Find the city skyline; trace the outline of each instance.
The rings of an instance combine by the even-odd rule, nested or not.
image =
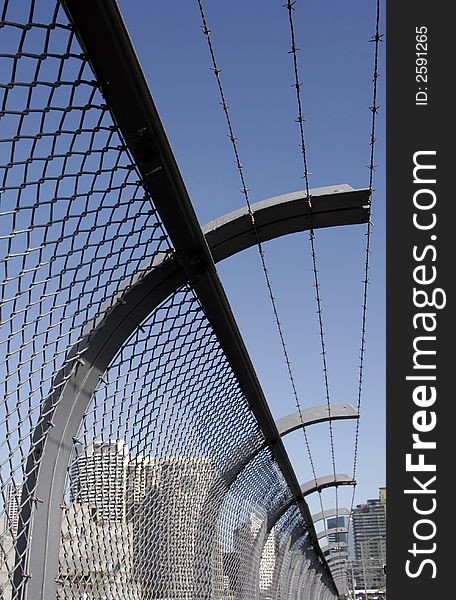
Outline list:
[[[379,490],[378,497],[367,499],[365,503],[358,504],[353,510],[352,517],[354,544],[354,552],[355,556],[351,566],[357,570],[358,587],[380,588],[385,586],[385,581],[384,565],[386,565],[386,521],[387,517],[386,504],[386,488],[382,486]]]
[[[106,573],[136,599],[159,597],[156,587],[142,586],[141,581],[147,582],[151,567],[157,573],[153,581],[163,581],[163,588],[168,590],[178,554],[181,575],[175,591],[182,598],[191,597],[196,569],[200,564],[198,581],[206,580],[207,589],[225,589],[225,594],[233,593],[240,598],[246,593],[245,585],[254,585],[249,575],[249,559],[252,551],[260,542],[261,554],[258,575],[258,584],[263,599],[267,600],[270,588],[277,577],[276,564],[279,559],[279,547],[274,527],[264,538],[263,520],[252,513],[234,529],[232,550],[222,546],[223,532],[218,530],[219,541],[202,524],[204,495],[214,491],[214,482],[217,477],[213,460],[207,457],[161,456],[131,455],[124,440],[93,440],[84,447],[80,442],[75,445],[74,460],[69,469],[69,501],[62,524],[61,568],[59,578],[62,584],[78,589],[80,573],[89,571]],[[357,505],[352,515],[351,536],[330,533],[332,528],[348,526],[348,517],[341,516],[326,519],[321,526],[328,529],[329,556],[343,546],[348,554],[354,549],[355,558],[347,563],[356,575],[358,586],[364,586],[364,576],[369,589],[385,585],[380,569],[386,558],[385,550],[386,531],[385,524],[386,488],[379,488],[379,497]],[[19,485],[10,484],[2,532],[12,533],[13,519],[17,526]],[[215,548],[206,555],[199,553],[197,562],[195,551],[202,547]],[[91,547],[92,551],[76,551],[77,547]],[[94,581],[88,580],[85,585],[102,585]],[[92,541],[95,534],[98,540],[94,547]],[[183,527],[183,514],[187,524]]]

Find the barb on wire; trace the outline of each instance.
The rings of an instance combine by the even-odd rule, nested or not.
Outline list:
[[[383,39],[383,34],[380,34],[380,0],[376,0],[376,18],[375,33],[369,41],[374,43],[374,63],[372,85],[373,83],[372,96],[372,104],[369,108],[372,114],[371,121],[370,146],[370,159],[368,167],[369,171],[369,188],[372,207],[373,179],[376,165],[375,162],[376,122],[380,107],[377,104],[377,86],[379,75],[378,67],[379,53],[379,47],[380,43]],[[360,353],[357,404],[357,410],[359,415],[362,399],[366,337],[367,308],[368,294],[369,272],[370,265],[369,260],[370,255],[372,222],[371,218],[372,211],[367,224],[366,239],[365,262],[364,268],[362,317]],[[360,421],[358,416],[355,434],[353,472],[353,479],[356,480],[356,475],[358,460]],[[356,484],[353,488],[351,504],[351,513],[354,505],[356,489]]]
[[[303,176],[305,183],[306,199],[308,207],[309,231],[309,237],[315,293],[315,297],[317,306],[318,324],[323,370],[325,393],[329,417],[328,422],[331,451],[332,466],[334,478],[336,478],[336,471],[335,450],[333,430],[331,416],[331,408],[326,347],[322,313],[322,303],[320,291],[320,284],[317,265],[317,257],[313,224],[312,201],[310,192],[307,150],[304,133],[304,119],[301,93],[302,83],[299,79],[299,73],[297,53],[299,50],[296,43],[293,12],[294,12],[295,0],[289,0],[282,6],[287,9],[291,42],[291,49],[288,53],[292,55],[293,63],[294,81],[292,85],[295,89],[296,93],[296,99],[298,110],[298,115],[295,121],[299,124],[300,146],[303,163]],[[338,494],[336,485],[336,509],[338,506]]]
[[[234,132],[233,126],[221,79],[221,70],[217,63],[211,36],[211,31],[208,25],[203,5],[202,0],[198,0],[198,4],[202,23],[201,29],[207,41],[212,64],[211,69],[216,79],[222,107],[225,114],[228,130],[228,136],[231,142],[240,179],[241,185],[241,191],[244,197],[245,201],[256,238],[256,242],[266,283],[269,299],[271,303],[274,319],[279,336],[289,379],[298,412],[300,416],[301,422],[303,422],[302,411],[294,375],[282,325],[280,319],[277,303],[273,291],[272,284],[266,260],[264,249],[259,235],[250,201],[249,193],[244,174],[244,169],[240,159],[238,147],[238,139]],[[315,467],[306,430],[303,428],[306,447],[314,479],[317,480]],[[307,181],[307,195],[309,196]]]

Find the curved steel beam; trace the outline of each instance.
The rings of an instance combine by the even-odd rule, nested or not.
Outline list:
[[[330,566],[331,572],[338,572],[345,571],[347,567],[348,563],[348,559],[344,558],[334,560],[330,561]]]
[[[346,577],[348,573],[348,568],[346,567],[340,566],[331,571],[333,577]]]
[[[315,600],[314,595],[314,582],[317,575],[317,572],[318,568],[312,565],[309,571],[309,573],[306,582],[306,588],[307,596],[306,600]]]
[[[293,562],[294,551],[290,536],[284,541],[284,549],[278,555],[275,568],[277,571],[275,588],[277,591],[277,598],[287,596],[285,590],[287,589],[289,582],[288,574]],[[308,553],[308,549],[304,551],[307,556]],[[294,541],[297,543],[299,538]]]
[[[332,576],[334,580],[340,583],[344,583],[347,580],[348,576],[348,569],[339,569],[341,570],[336,570],[331,573]]]
[[[311,480],[305,483],[300,486],[302,493],[304,497],[310,494],[321,490],[330,487],[337,487],[343,485],[355,485],[356,483],[350,475],[344,474],[338,474],[334,475],[329,475],[320,477],[315,480]]]
[[[314,575],[310,584],[310,599],[313,600],[319,600],[318,590],[321,576],[321,573],[318,569],[314,574]]]
[[[344,557],[340,557],[335,554],[333,554],[329,557],[329,561],[333,561],[333,563],[340,561],[342,562],[346,562],[347,559]]]
[[[343,577],[347,576],[348,572],[348,568],[341,565],[342,566],[340,566],[330,570],[334,578],[339,577]]]
[[[337,404],[330,404],[330,407],[326,404],[304,409],[300,413],[299,411],[276,420],[276,426],[281,437],[282,437],[300,428],[310,425],[328,421],[347,419],[357,419],[360,415],[350,403],[339,403]]]
[[[306,559],[305,561],[305,557],[301,562],[301,573],[297,582],[296,590],[295,595],[289,596],[289,598],[303,598],[304,590],[306,585],[307,577],[306,569],[308,565]]]
[[[306,551],[305,557],[306,561],[306,571],[304,581],[304,592],[303,599],[308,600],[310,597],[310,588],[316,572],[320,570],[319,567],[319,562],[317,557]],[[283,596],[288,598],[290,596]]]
[[[326,560],[330,558],[348,559],[348,550],[339,550],[341,551],[326,554],[325,557]],[[331,565],[331,561],[327,564]]]
[[[281,597],[279,592],[282,579],[283,570],[288,556],[292,550],[293,546],[300,540],[300,538],[306,534],[306,530],[301,523],[296,524],[288,535],[285,536],[281,544],[279,539],[279,546],[277,551],[273,569],[272,583],[269,589],[269,593],[272,598]]]
[[[252,577],[259,574],[260,566],[260,562],[269,536],[273,527],[276,523],[280,514],[284,514],[289,509],[296,504],[296,500],[287,500],[286,502],[277,506],[273,513],[274,518],[267,517],[259,530],[251,552],[249,560],[251,564],[251,577],[247,578],[251,582]],[[288,552],[294,552],[295,547],[299,546],[303,549],[307,557],[311,555],[313,560],[318,561],[320,556],[316,554],[311,542],[312,538],[309,534],[309,528],[306,528],[302,523],[298,523],[293,529],[291,533],[287,536]],[[329,570],[326,564],[318,562],[323,566],[322,572],[326,574]],[[302,556],[297,556],[296,559],[301,560]]]
[[[336,571],[333,573],[331,573],[332,576],[334,580],[338,582],[344,584],[348,576],[348,571],[344,570],[346,571]]]
[[[275,511],[268,515],[267,524],[267,531],[269,532],[274,527],[277,522],[297,501],[293,498],[289,499],[281,505],[276,508]]]
[[[337,561],[330,561],[329,563],[331,572],[345,572],[347,568],[347,559],[340,559]]]
[[[294,598],[298,597],[298,592],[300,579],[304,574],[305,566],[307,566],[306,559],[304,555],[300,553],[296,553],[292,558],[288,575],[289,580],[288,583],[288,588],[286,596],[288,598]]]
[[[340,567],[331,572],[333,579],[338,580],[336,579],[342,580],[348,576],[348,567]]]
[[[333,570],[332,570],[330,566],[330,573],[334,580],[338,577],[342,579],[348,576],[348,570],[349,572],[348,566],[342,567],[344,566],[340,566]]]
[[[346,184],[310,189],[312,200],[312,228],[317,228],[364,223],[369,219],[370,193],[368,189],[355,190]],[[256,228],[261,243],[281,236],[309,229],[309,214],[305,192],[297,192],[275,197],[255,203],[252,207]],[[256,232],[246,206],[213,221],[202,227],[215,262],[222,260],[247,248],[257,244]]]
[[[331,571],[334,578],[338,577],[341,578],[347,576],[348,571],[346,567],[345,568],[341,566],[341,567],[335,569]]]
[[[335,571],[333,575],[334,578],[341,582],[343,582],[345,581],[348,575],[348,571],[346,569],[345,571],[339,570],[340,571]]]
[[[317,534],[318,539],[341,533],[344,534],[348,534],[348,528],[346,527],[334,527],[336,528],[326,529],[322,531]]]
[[[335,579],[341,582],[342,582],[346,579],[348,575],[348,571],[346,570],[338,570],[340,571],[335,571],[332,574],[334,578]]]
[[[293,531],[291,535],[290,536],[290,547],[292,547],[297,541],[299,539],[307,534],[307,529],[301,524],[299,524]]]
[[[335,476],[333,475],[324,476],[300,485],[303,497],[319,490],[334,486],[336,487],[340,485],[355,485],[355,482],[349,475],[341,474]],[[296,503],[296,498],[288,499],[288,500],[281,505],[277,507],[275,511],[268,517],[267,526],[267,531],[269,532],[280,518]],[[337,514],[341,515],[344,510],[348,511],[348,509],[339,509]],[[317,533],[317,540],[319,537]]]
[[[346,551],[344,552],[336,552],[332,554],[328,554],[325,556],[326,560],[331,557],[336,558],[343,560],[348,560],[348,552]],[[330,569],[332,564],[335,564],[333,562],[329,561],[330,562],[328,564]]]
[[[346,577],[348,573],[348,572],[347,568],[341,567],[331,571],[332,574],[334,579],[342,579]]]
[[[335,475],[337,476],[331,475],[323,476],[300,485],[303,497],[320,490],[330,487],[336,487],[340,485],[355,485],[355,481],[349,475],[343,474]],[[296,503],[296,499],[294,498],[288,500],[274,511],[268,518],[268,531],[270,531],[275,524],[285,513],[292,505]],[[337,514],[341,516],[343,510],[349,510],[347,509],[339,509]],[[315,520],[312,520],[312,524],[314,524]],[[329,511],[325,511],[326,515]]]
[[[332,508],[326,510],[323,512],[316,513],[312,515],[312,519],[313,523],[315,523],[321,520],[334,517],[343,516],[350,516],[351,512],[349,508]]]
[[[42,415],[35,429],[26,471],[17,544],[17,567],[15,571],[15,589],[19,590],[24,579],[28,582],[27,593],[34,597],[53,596],[56,561],[46,559],[58,557],[59,533],[55,525],[60,517],[64,481],[74,436],[100,377],[118,350],[137,326],[160,302],[186,282],[190,282],[200,300],[208,318],[220,339],[252,409],[261,424],[265,436],[293,494],[297,498],[308,526],[313,529],[307,505],[303,502],[297,482],[222,286],[218,278],[208,244],[212,247],[214,260],[218,261],[254,244],[252,225],[241,211],[205,228],[205,239],[198,223],[190,200],[121,17],[115,3],[95,0],[89,4],[66,0],[63,5],[76,29],[79,40],[90,57],[91,65],[140,174],[143,187],[152,198],[179,258],[170,257],[138,276],[136,284],[112,299],[108,312],[92,324],[86,337],[69,352],[64,366],[54,379],[52,389],[56,390],[43,404]],[[342,185],[313,191],[312,223],[314,228],[366,222],[369,217],[369,190],[358,190]],[[307,205],[301,192],[261,202],[254,208],[261,238],[265,240],[308,228]],[[37,506],[36,498],[44,501]],[[319,549],[315,533],[313,539]]]
[[[358,418],[359,414],[351,404],[347,403],[340,403],[338,404],[332,404],[329,410],[327,404],[312,407],[286,416],[275,421],[276,427],[281,438],[300,428],[330,420],[353,419]],[[256,437],[248,440],[241,446],[229,460],[225,466],[221,476],[228,486],[232,483],[247,465],[256,457],[258,453],[268,445],[264,440],[260,440],[258,434]]]
[[[341,549],[334,552],[329,552],[331,553],[325,555],[325,557],[326,559],[331,558],[347,558],[348,556],[348,550],[346,549]],[[336,549],[335,547],[334,550]]]
[[[318,571],[318,566],[311,565],[308,572],[305,583],[306,593],[306,600],[311,600],[311,595],[313,582],[316,575],[317,569]]]
[[[334,580],[339,584],[344,583],[348,576],[348,572],[346,569],[345,571],[339,570],[341,571],[336,571],[332,573],[331,574]]]
[[[329,564],[331,569],[337,564],[343,564],[347,563],[347,559],[343,557],[338,556],[334,554],[335,555],[330,556],[326,558],[326,562]]]
[[[348,546],[347,542],[337,542],[333,543],[330,543],[322,547],[321,548],[322,552],[324,553],[329,551],[347,548]]]

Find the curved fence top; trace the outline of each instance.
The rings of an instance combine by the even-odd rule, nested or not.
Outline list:
[[[299,486],[281,437],[301,427],[324,421],[359,418],[350,403],[313,407],[274,421],[214,264],[259,242],[307,229],[368,222],[371,189],[354,190],[346,184],[311,190],[314,208],[311,215],[303,193],[287,194],[253,204],[254,221],[247,209],[236,210],[201,228],[115,0],[0,0],[0,377],[2,396],[0,403],[0,596],[6,600],[99,600],[103,598],[143,600],[214,598],[253,600],[336,597],[340,556],[323,554],[344,544],[321,546],[318,539],[347,529],[316,531],[315,521],[348,514],[347,508],[327,511],[311,516],[305,496],[328,487],[355,484],[350,475],[325,475]]]
[[[218,277],[217,273],[115,2],[96,0],[92,2],[39,0],[27,2],[3,2],[0,34],[0,143],[2,162],[0,166],[2,281],[0,356],[3,399],[0,408],[2,596],[9,599],[103,597],[109,589],[115,598],[150,598],[230,596],[256,599],[259,593],[293,595],[309,585],[311,571],[329,594],[336,592],[307,507]],[[365,194],[343,190],[349,203],[356,196],[357,219],[366,219]],[[159,265],[166,277],[154,288],[152,274]],[[240,469],[231,469],[241,452],[245,459]],[[268,528],[271,515],[278,515],[273,528]]]

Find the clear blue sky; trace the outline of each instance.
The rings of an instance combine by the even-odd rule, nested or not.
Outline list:
[[[152,2],[119,0],[123,14],[201,224],[245,204],[238,177],[201,24],[196,1]],[[287,12],[281,0],[262,0],[219,2],[206,0],[205,9],[239,147],[252,202],[283,193],[304,189],[296,112]],[[371,0],[308,2],[297,0],[294,13],[299,56],[311,187],[347,183],[355,187],[368,187],[368,173],[374,44],[368,42],[375,29],[375,2]],[[356,504],[377,496],[379,486],[385,485],[385,219],[384,48],[381,44],[378,131],[373,219],[374,224],[369,293],[367,343]],[[316,239],[328,356],[331,401],[356,404],[360,341],[365,225],[318,231]],[[324,403],[323,377],[313,291],[308,235],[304,232],[265,244],[267,258],[303,407]],[[218,268],[272,410],[277,418],[293,411],[295,407],[256,249],[251,249],[221,264]],[[341,422],[334,424],[337,472],[352,473],[355,423]],[[332,473],[328,428],[326,424],[307,429],[317,475]],[[297,431],[285,442],[300,482],[312,478],[302,433]],[[352,489],[340,488],[339,505],[349,506]],[[335,490],[326,490],[322,497],[325,508],[335,505]],[[312,511],[319,511],[317,497],[308,499]]]

